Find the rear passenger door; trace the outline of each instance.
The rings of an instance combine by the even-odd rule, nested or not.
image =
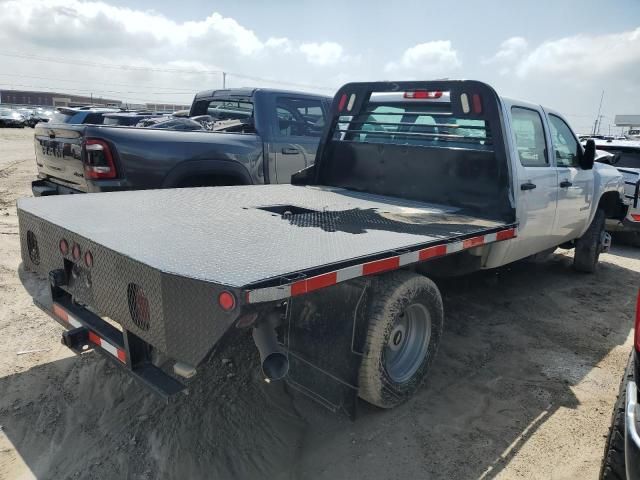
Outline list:
[[[271,183],[290,183],[292,174],[313,164],[321,135],[325,125],[327,112],[323,101],[317,98],[291,97],[282,95],[275,98],[275,118],[273,122],[273,142],[270,149],[275,159],[275,167],[272,171],[276,178],[270,177]]]
[[[558,204],[554,232],[562,241],[572,240],[581,235],[588,221],[593,199],[594,179],[593,170],[583,170],[578,164],[580,145],[572,130],[564,120],[558,116],[553,114],[547,115],[558,176]]]
[[[557,182],[557,172],[550,160],[547,147],[547,139],[541,111],[531,108],[512,106],[511,113],[512,141],[515,147],[517,160],[515,165],[517,182],[514,186],[517,201],[518,239],[512,244],[509,254],[510,260],[516,260],[542,251],[555,245],[552,232],[555,219],[558,189]]]

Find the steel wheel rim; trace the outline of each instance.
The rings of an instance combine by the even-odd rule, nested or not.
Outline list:
[[[384,365],[387,373],[391,380],[397,383],[405,383],[414,375],[421,365],[427,353],[431,336],[431,317],[425,305],[415,303],[409,305],[399,317],[389,336],[387,343],[384,349]]]

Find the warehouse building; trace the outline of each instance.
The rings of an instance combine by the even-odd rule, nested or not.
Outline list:
[[[64,93],[33,91],[11,90],[0,90],[0,103],[4,104],[23,105],[58,107],[66,107],[76,105],[96,105],[118,107],[122,106],[122,101],[118,100],[91,96],[83,96]]]

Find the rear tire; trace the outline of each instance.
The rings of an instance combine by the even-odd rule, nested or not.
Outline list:
[[[404,402],[422,385],[435,356],[441,337],[444,316],[441,296],[437,287],[430,279],[411,272],[397,272],[376,278],[372,295],[374,299],[370,308],[365,349],[359,373],[359,396],[366,401],[381,408],[392,408]]]
[[[583,236],[576,240],[575,244],[574,261],[573,266],[578,271],[588,273],[592,273],[596,271],[602,244],[602,236],[605,235],[605,214],[602,209],[598,209],[591,224]]]

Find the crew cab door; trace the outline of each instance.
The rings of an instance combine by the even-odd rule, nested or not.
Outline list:
[[[583,170],[578,164],[580,144],[574,133],[565,121],[557,115],[550,113],[547,116],[558,177],[558,204],[556,217],[554,225],[554,235],[559,239],[558,243],[574,239],[580,236],[587,226],[593,200],[594,182],[594,175],[593,170]]]
[[[512,244],[508,254],[509,262],[543,251],[556,245],[552,233],[556,212],[558,189],[557,172],[550,160],[547,147],[547,137],[542,116],[543,112],[536,109],[514,106],[511,109],[511,123],[512,141],[515,148],[516,159],[514,163],[516,183],[514,187],[517,206],[516,211],[519,223],[517,240]]]
[[[270,183],[290,183],[292,174],[313,164],[320,137],[325,126],[327,113],[324,102],[320,99],[311,97],[292,97],[284,95],[275,96],[275,118],[273,122],[273,140],[270,146],[270,157],[274,159],[273,165],[270,169]]]

